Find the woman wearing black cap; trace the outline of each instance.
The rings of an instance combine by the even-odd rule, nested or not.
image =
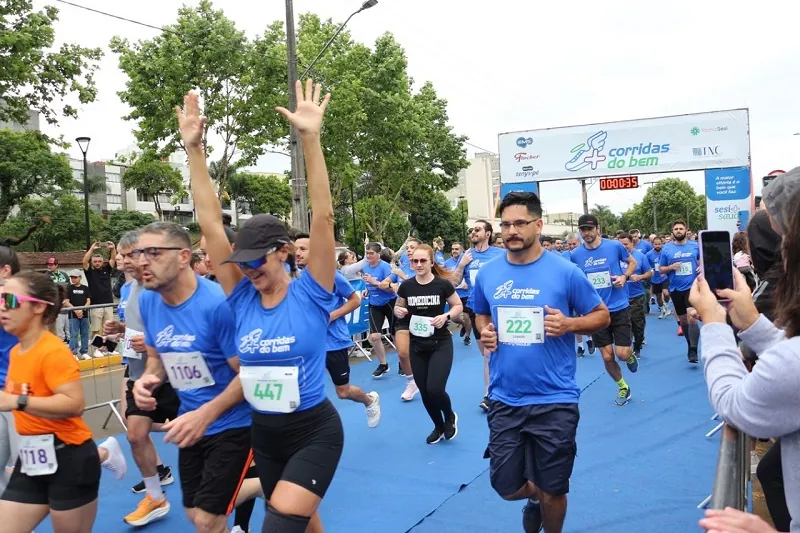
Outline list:
[[[319,340],[325,338],[334,297],[335,251],[333,215],[328,177],[320,140],[322,120],[330,95],[321,98],[321,87],[307,80],[304,92],[299,80],[296,87],[298,105],[295,112],[277,108],[296,129],[302,140],[312,214],[310,233],[311,246],[305,275],[293,280],[284,269],[291,247],[288,231],[281,221],[270,215],[256,215],[243,224],[236,235],[233,254],[224,232],[220,205],[212,187],[202,146],[205,119],[200,117],[197,94],[186,95],[184,113],[178,112],[181,134],[189,156],[192,190],[200,224],[217,279],[227,294],[236,319],[243,393],[253,409],[252,444],[258,474],[269,506],[262,533],[299,533],[323,530],[316,511],[332,480],[343,449],[343,429],[337,412],[324,393],[325,344]]]

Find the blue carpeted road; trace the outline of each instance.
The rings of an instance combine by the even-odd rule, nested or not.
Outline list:
[[[639,372],[635,376],[624,371],[633,393],[632,403],[622,408],[614,406],[616,387],[605,374],[599,353],[579,360],[578,380],[583,390],[577,456],[565,531],[570,533],[673,532],[696,530],[700,512],[695,507],[711,490],[719,439],[706,440],[702,435],[714,425],[700,366],[687,364],[685,340],[677,336],[674,318],[661,321],[652,315],[648,317],[647,340]],[[457,439],[428,447],[424,441],[432,428],[418,397],[411,403],[402,403],[399,398],[406,380],[396,374],[396,356],[391,356],[393,375],[377,382],[369,376],[375,366],[371,362],[353,366],[352,383],[381,393],[383,420],[378,428],[369,430],[362,406],[335,400],[346,430],[346,445],[337,475],[320,509],[327,533],[446,533],[480,533],[521,531],[521,502],[505,502],[492,491],[488,479],[488,462],[482,458],[488,434],[484,415],[478,408],[483,389],[482,362],[475,347],[465,347],[456,336],[456,358],[448,388],[460,421]],[[94,530],[98,532],[123,532],[131,529],[121,520],[140,500],[129,488],[140,479],[129,454],[129,473],[120,483],[104,472],[101,490],[101,506]],[[177,533],[193,531],[182,511],[178,482],[167,489],[173,509],[166,518],[145,528],[152,533]],[[177,466],[177,450],[154,435],[159,452],[167,464]],[[263,513],[259,504],[252,520],[252,531],[259,531]],[[51,532],[48,522],[37,529],[37,533]],[[127,443],[122,435],[119,439],[127,453]]]

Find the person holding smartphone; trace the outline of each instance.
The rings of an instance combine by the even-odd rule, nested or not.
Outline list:
[[[443,438],[451,441],[457,434],[457,415],[453,410],[446,386],[453,363],[453,346],[451,334],[447,327],[450,316],[460,316],[462,305],[447,272],[436,263],[433,248],[420,243],[409,260],[416,274],[402,283],[398,290],[398,297],[394,307],[394,315],[408,324],[411,369],[425,408],[435,427],[425,441],[429,444],[436,444]],[[450,304],[450,312],[445,312],[445,304]]]

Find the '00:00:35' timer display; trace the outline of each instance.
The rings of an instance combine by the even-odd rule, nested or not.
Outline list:
[[[638,188],[639,186],[638,176],[631,176],[627,177],[600,178],[600,190],[610,190],[629,189]]]

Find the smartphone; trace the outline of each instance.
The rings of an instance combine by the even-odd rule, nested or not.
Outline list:
[[[99,348],[105,346],[105,342],[102,336],[96,334],[92,341],[92,346]]]
[[[700,265],[703,275],[712,291],[719,301],[728,301],[715,294],[717,290],[726,289],[734,289],[733,258],[730,231],[704,230],[699,232],[698,238],[700,250]]]

